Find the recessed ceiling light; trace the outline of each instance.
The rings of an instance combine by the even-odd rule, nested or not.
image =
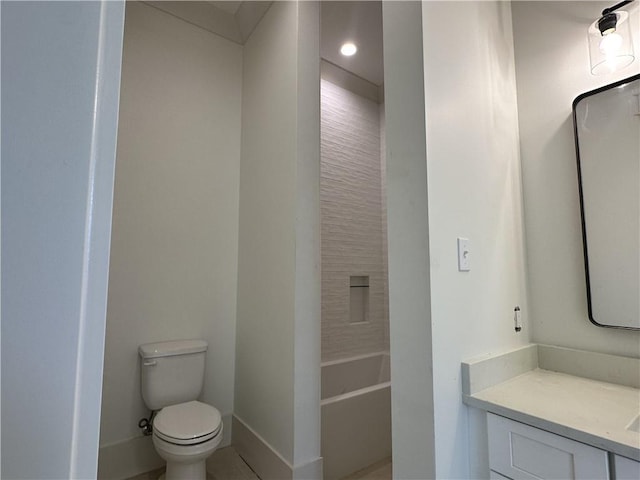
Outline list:
[[[349,42],[342,44],[340,51],[342,55],[346,56],[350,56],[354,55],[357,51],[357,49],[356,45],[350,42]]]

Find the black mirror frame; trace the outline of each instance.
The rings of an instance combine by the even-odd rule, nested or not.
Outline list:
[[[640,328],[624,326],[602,324],[594,319],[593,312],[589,271],[588,250],[583,193],[579,143],[578,136],[578,128],[576,110],[578,103],[582,100],[593,95],[615,88],[640,79],[640,74],[637,74],[624,79],[584,93],[575,98],[572,104],[572,110],[574,137],[576,157],[579,195],[583,249],[584,267],[585,271],[586,289],[588,309],[588,315],[590,322],[599,327],[619,329],[625,330],[640,331]]]

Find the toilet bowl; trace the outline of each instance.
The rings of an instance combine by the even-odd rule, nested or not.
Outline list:
[[[208,345],[204,340],[175,340],[164,342],[145,344],[139,347],[141,362],[141,391],[144,402],[150,410],[157,413],[153,419],[152,427],[152,441],[159,456],[167,461],[165,480],[206,480],[206,460],[220,444],[223,436],[223,427],[220,412],[212,406],[198,401],[203,386],[205,367],[205,355]]]
[[[214,452],[221,442],[223,434],[223,427],[220,414],[214,407],[197,401],[191,401],[167,407],[161,410],[154,419],[152,440],[158,454],[167,462],[165,480],[206,479],[206,459]]]

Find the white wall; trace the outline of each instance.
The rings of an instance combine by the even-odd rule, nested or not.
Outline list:
[[[319,85],[318,9],[315,3],[275,2],[244,45],[242,119],[242,153],[240,183],[240,216],[235,401],[234,414],[256,433],[293,468],[319,457],[319,385],[320,339],[319,230]]]
[[[377,103],[323,79],[321,86],[321,208],[322,240],[322,360],[326,361],[366,353],[388,350],[388,331],[386,251],[385,245],[386,219],[383,226],[383,206],[386,202],[382,192],[380,107]],[[366,290],[367,321],[354,323],[351,318],[350,297],[354,294],[363,294],[364,289],[350,289],[350,276],[367,276],[370,281]]]
[[[294,464],[293,479],[322,479],[322,460],[320,456],[321,441],[320,422],[321,297],[320,204],[320,61],[320,2],[298,2],[297,55],[297,106],[296,225],[296,281],[294,347]]]
[[[295,174],[296,144],[295,140],[296,118],[296,5],[283,1],[272,6],[245,45],[242,114],[242,150],[240,192],[240,231],[239,242],[235,414],[268,442],[288,461],[293,462],[293,361],[295,274]]]
[[[384,54],[385,62],[385,128],[387,189],[390,347],[391,357],[393,472],[394,478],[419,479],[435,477],[435,447],[433,405],[433,368],[431,352],[431,304],[429,270],[429,243],[424,101],[421,4],[417,2],[403,2],[385,1],[383,5]]]
[[[225,417],[233,411],[235,338],[242,61],[242,47],[141,2],[129,2],[126,11],[121,107],[117,159],[105,361],[101,446],[108,446],[142,435],[136,424],[149,413],[140,395],[140,374],[137,347],[143,343],[175,339],[201,338],[209,342],[202,400],[217,407]]]
[[[488,468],[475,464],[481,444],[475,441],[478,429],[476,413],[462,404],[460,362],[471,357],[528,343],[530,334],[526,285],[515,73],[510,2],[427,2],[423,4],[423,18],[429,220],[429,246],[431,265],[431,299],[435,428],[436,478],[480,478],[487,475]],[[459,272],[457,266],[457,236],[470,239],[471,271]],[[519,334],[514,331],[513,311],[516,304],[522,308],[525,330]]]
[[[640,356],[640,332],[622,331],[593,326],[588,320],[575,154],[571,109],[573,100],[580,94],[640,72],[640,5],[631,5],[636,61],[628,68],[610,75],[592,76],[589,70],[587,28],[610,3],[606,2],[533,2],[513,2],[513,13],[523,174],[531,307],[530,314],[535,342],[636,357]],[[545,25],[545,30],[554,31],[554,35],[540,35],[540,25]]]
[[[124,6],[122,2],[2,2],[2,12],[2,436],[2,478],[96,478],[109,245]]]

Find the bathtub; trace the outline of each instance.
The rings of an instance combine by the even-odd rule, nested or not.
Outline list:
[[[322,363],[321,368],[321,444],[324,476],[324,480],[337,480],[383,459],[391,456],[391,413],[389,352],[382,352]]]

